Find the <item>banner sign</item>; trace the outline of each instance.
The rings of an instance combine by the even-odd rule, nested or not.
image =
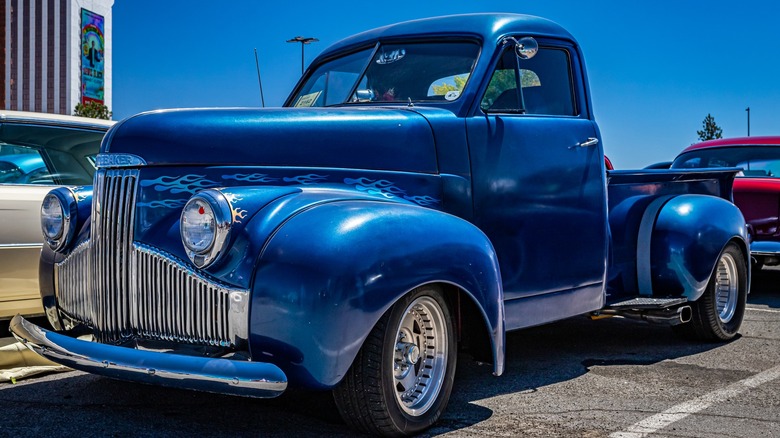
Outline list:
[[[81,15],[81,103],[96,102],[104,105],[104,58],[105,54],[104,25],[104,17],[82,8]]]

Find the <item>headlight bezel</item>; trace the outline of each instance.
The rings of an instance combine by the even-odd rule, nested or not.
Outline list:
[[[219,261],[226,252],[233,221],[232,210],[229,201],[219,190],[207,189],[196,194],[188,200],[182,210],[180,218],[180,236],[186,253],[192,263],[199,268],[206,268]],[[188,232],[185,219],[188,208],[199,204],[209,208],[214,221],[214,236],[208,246],[202,248],[194,247],[187,242],[191,240],[186,234]]]
[[[41,230],[45,243],[54,251],[60,251],[69,245],[75,233],[75,225],[77,222],[77,212],[78,212],[76,199],[72,192],[66,188],[59,188],[49,192],[42,201],[40,210]],[[44,208],[49,200],[54,200],[58,203],[61,214],[60,231],[54,235],[48,234],[46,226],[44,222],[49,215],[44,212]]]

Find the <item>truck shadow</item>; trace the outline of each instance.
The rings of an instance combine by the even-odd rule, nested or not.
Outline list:
[[[683,340],[673,334],[670,328],[618,318],[596,321],[591,321],[584,316],[507,334],[507,352],[506,369],[502,377],[492,377],[492,365],[481,365],[462,356],[458,364],[459,370],[449,408],[435,428],[430,431],[432,436],[477,424],[493,415],[490,409],[480,406],[475,402],[506,394],[529,394],[549,385],[571,380],[589,372],[593,366],[638,365],[647,365],[704,352],[718,347],[723,344],[694,343]]]
[[[225,436],[359,436],[343,425],[329,392],[314,393],[291,390],[276,399],[252,399],[163,388],[124,382],[76,372],[22,381],[18,385],[0,384],[0,402],[7,417],[16,419],[2,431],[24,436],[26,431],[35,430],[37,435],[73,435],[86,430],[90,436]],[[440,420],[422,436],[434,436],[463,429],[491,418],[495,413],[482,402],[493,397],[510,394],[522,398],[550,385],[570,381],[590,372],[593,368],[626,365],[650,365],[719,348],[724,344],[692,343],[676,337],[669,328],[620,318],[592,321],[583,316],[507,334],[506,368],[503,377],[492,377],[492,365],[479,364],[466,355],[460,355],[455,385],[448,408]],[[776,291],[780,278],[780,269],[757,272],[748,304],[780,308],[780,294]],[[62,432],[63,423],[71,423],[81,427]]]
[[[604,367],[626,365],[649,365],[672,359],[694,355],[721,347],[722,343],[695,343],[676,337],[670,328],[621,318],[592,321],[584,317],[580,317],[507,334],[506,369],[503,376],[497,378],[490,375],[493,366],[477,364],[468,357],[461,357],[453,394],[447,411],[430,434],[435,435],[470,426],[487,419],[493,414],[490,409],[481,406],[476,402],[500,395],[532,393],[543,387],[574,379],[589,372],[594,366]],[[752,289],[747,304],[780,308],[780,266],[754,272]]]
[[[16,419],[11,427],[43,434],[62,434],[61,425],[76,418],[96,436],[218,436],[335,436],[357,436],[341,420],[329,392],[320,393],[289,391],[277,399],[252,399],[163,388],[119,381],[72,371],[66,374],[35,379],[0,389],[0,402],[6,415]],[[677,338],[668,327],[658,326],[617,318],[595,321],[580,317],[508,334],[506,370],[502,377],[492,377],[492,365],[479,364],[466,355],[460,355],[454,390],[448,408],[439,422],[423,436],[433,436],[465,428],[491,418],[493,411],[477,402],[500,395],[532,393],[543,387],[574,379],[588,372],[590,367],[629,364],[649,364],[699,353],[723,345],[690,343]]]

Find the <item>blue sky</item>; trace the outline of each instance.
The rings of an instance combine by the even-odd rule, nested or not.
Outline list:
[[[115,120],[151,109],[182,107],[260,106],[260,98],[254,54],[258,49],[266,106],[280,106],[300,75],[300,45],[284,42],[298,35],[319,38],[319,42],[306,46],[306,65],[327,46],[353,33],[400,21],[433,16],[474,12],[510,12],[542,16],[561,24],[575,36],[583,48],[595,110],[607,153],[618,168],[639,168],[652,163],[671,159],[684,147],[695,142],[704,117],[710,112],[723,130],[724,137],[747,135],[746,107],[750,106],[750,135],[780,135],[780,52],[776,30],[780,25],[780,3],[773,0],[713,1],[666,0],[643,2],[608,0],[527,0],[514,2],[485,0],[395,0],[391,2],[299,0],[285,1],[116,0],[113,9],[113,110]]]

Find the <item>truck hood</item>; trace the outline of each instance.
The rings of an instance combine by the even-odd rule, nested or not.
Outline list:
[[[432,130],[426,118],[412,110],[401,107],[371,108],[356,108],[197,109],[166,110],[143,113],[124,120],[108,132],[101,147],[101,152],[133,154],[144,159],[148,165],[193,165],[288,166],[318,168],[345,168],[432,173],[437,173],[437,162]]]

